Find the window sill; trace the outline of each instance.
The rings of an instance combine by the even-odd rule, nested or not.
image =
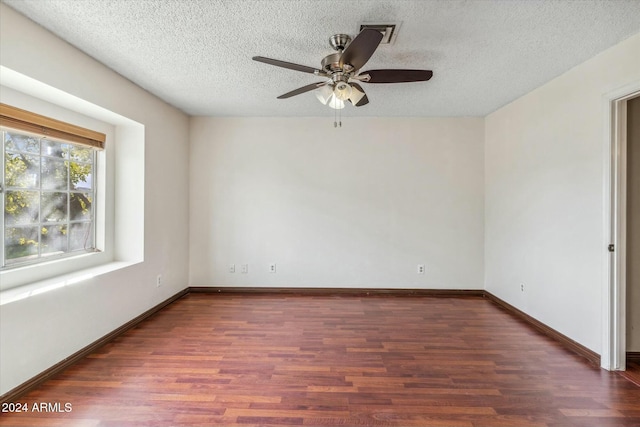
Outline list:
[[[50,278],[26,285],[24,285],[9,289],[0,292],[0,306],[12,303],[18,301],[40,294],[56,290],[67,286],[71,286],[120,269],[126,268],[138,262],[110,262],[102,265],[81,270],[71,273]]]

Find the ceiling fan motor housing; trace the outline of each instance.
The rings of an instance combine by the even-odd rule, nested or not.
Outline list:
[[[322,59],[321,65],[323,70],[330,74],[337,72],[342,70],[339,63],[341,55],[342,54],[339,52],[331,54]]]

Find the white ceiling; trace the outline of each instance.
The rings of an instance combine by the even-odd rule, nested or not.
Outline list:
[[[233,116],[333,116],[333,111],[319,103],[312,91],[283,101],[275,97],[294,89],[321,80],[315,76],[251,61],[251,57],[259,55],[319,68],[321,59],[333,51],[328,42],[329,37],[337,32],[355,36],[360,22],[401,22],[395,44],[380,46],[363,70],[383,68],[433,69],[434,77],[427,83],[363,84],[371,103],[358,109],[349,105],[342,111],[343,116],[484,116],[602,51],[640,31],[640,0],[442,0],[438,1],[332,0],[1,0],[7,4],[120,74],[190,115]]]

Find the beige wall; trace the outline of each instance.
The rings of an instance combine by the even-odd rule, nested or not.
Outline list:
[[[640,352],[640,96],[627,102],[627,277],[627,308],[627,327],[626,331],[627,351]]]
[[[343,118],[343,128],[335,129],[330,118],[214,118],[198,117],[191,120],[191,191],[190,284],[196,286],[262,286],[483,289],[483,118]],[[277,263],[277,273],[267,273],[268,263]],[[425,274],[416,274],[418,263],[426,266]],[[241,274],[241,264],[249,264],[249,273]],[[236,264],[236,273],[229,273],[228,264]]]
[[[185,288],[188,280],[188,117],[71,46],[5,5],[0,3],[0,65],[43,84],[50,91],[59,91],[130,119],[144,126],[144,167],[137,170],[144,184],[144,200],[131,207],[143,206],[143,219],[135,231],[144,230],[144,260],[126,268],[93,277],[71,286],[67,286],[1,305],[0,310],[0,394],[7,392]],[[156,276],[159,272],[164,276],[163,287],[156,288]],[[128,216],[126,207],[117,206],[115,215]],[[129,168],[126,157],[119,168]],[[0,294],[0,302],[4,302],[4,294]]]
[[[485,158],[485,283],[486,289],[537,319],[600,354],[603,336],[603,284],[606,265],[604,225],[604,177],[606,129],[608,118],[604,117],[605,94],[640,80],[640,33],[601,53],[486,117]]]

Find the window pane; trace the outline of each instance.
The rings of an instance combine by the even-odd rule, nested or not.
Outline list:
[[[67,252],[67,226],[66,225],[57,225],[43,226],[41,229],[41,253],[51,255]]]
[[[5,155],[5,183],[6,187],[33,188],[39,188],[39,169],[40,171],[39,157],[20,153],[11,153],[7,152]]]
[[[42,188],[48,190],[67,190],[67,166],[65,161],[46,158],[42,158],[42,172],[41,176],[42,182]]]
[[[52,222],[67,221],[67,193],[43,193],[42,196],[41,206],[42,222]]]
[[[87,222],[83,222],[81,223],[75,223],[71,224],[70,229],[70,234],[69,251],[79,250],[84,249],[90,249],[94,247],[92,228],[91,223]]]
[[[0,182],[5,181],[3,215],[0,224],[4,223],[4,229],[0,228],[0,233],[4,233],[5,254],[4,265],[19,265],[25,262],[38,261],[42,258],[75,251],[92,250],[95,244],[94,227],[94,197],[95,149],[88,147],[4,131],[0,135],[0,150],[5,166],[0,168]]]
[[[6,150],[19,151],[23,152],[30,153],[38,154],[40,150],[39,138],[31,136],[24,135],[7,132],[5,132],[5,146]]]
[[[7,191],[5,195],[5,212],[4,216],[5,220],[5,225],[26,224],[31,224],[39,221],[39,193],[35,191]]]
[[[5,243],[5,257],[7,261],[19,261],[37,257],[38,251],[38,227],[30,226],[28,227],[10,227],[6,228],[4,241]]]
[[[71,189],[80,191],[92,189],[92,165],[83,163],[71,162],[70,167]]]
[[[61,158],[66,158],[69,151],[69,145],[54,141],[43,139],[41,142],[42,155]]]
[[[70,149],[70,157],[72,161],[87,163],[91,163],[93,158],[93,149],[80,146],[72,145]]]
[[[91,220],[92,193],[70,193],[70,221],[81,220]]]

